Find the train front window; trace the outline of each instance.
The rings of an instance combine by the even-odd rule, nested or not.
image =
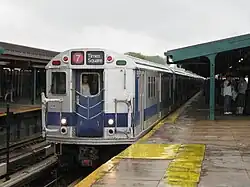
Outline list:
[[[66,73],[64,72],[52,72],[52,77],[51,92],[52,94],[59,95],[66,94]]]
[[[100,85],[99,87],[100,82],[100,78],[99,74],[95,73],[82,73],[81,78],[81,94],[86,96],[91,95],[95,95],[99,93]]]

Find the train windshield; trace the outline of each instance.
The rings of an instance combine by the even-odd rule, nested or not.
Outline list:
[[[84,95],[95,95],[99,93],[100,89],[100,75],[98,73],[94,73],[90,72],[92,73],[82,73],[81,76],[81,94]]]
[[[52,72],[52,80],[51,89],[51,93],[57,95],[66,94],[66,73],[64,72]]]

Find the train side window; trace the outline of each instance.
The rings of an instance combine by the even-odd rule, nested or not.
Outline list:
[[[99,74],[95,73],[82,73],[81,78],[81,93],[84,95],[95,95],[99,93],[100,89],[100,78]]]
[[[150,98],[154,97],[153,96],[153,77],[151,77],[151,87],[150,91],[151,89]]]
[[[151,96],[151,77],[148,77],[148,98],[152,97]]]
[[[51,93],[57,95],[66,94],[66,73],[64,72],[52,72],[52,80],[51,89]]]
[[[153,79],[153,97],[156,97],[156,80],[154,76]]]
[[[148,77],[148,98],[151,98],[156,97],[156,78],[154,77]]]

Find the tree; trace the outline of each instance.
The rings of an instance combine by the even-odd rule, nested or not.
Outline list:
[[[162,64],[166,64],[165,59],[159,56],[147,56],[140,53],[132,52],[128,52],[124,54],[127,55],[128,55],[138,58],[145,60],[146,60],[157,63]]]
[[[146,57],[140,53],[132,52],[128,52],[126,53],[125,54],[125,55],[129,55],[134,57],[146,60]]]

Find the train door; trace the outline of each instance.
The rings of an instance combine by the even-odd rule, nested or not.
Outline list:
[[[2,98],[4,94],[3,95],[3,90],[2,89],[4,86],[3,82],[5,82],[3,80],[5,79],[3,78],[4,76],[3,68],[0,66],[0,100]]]
[[[173,92],[172,87],[172,81],[171,76],[173,75],[169,74],[168,74],[167,78],[168,76],[168,84],[167,82],[168,88],[168,104],[169,108],[168,106],[169,110],[168,112],[170,112],[172,108],[172,99],[171,101],[172,97],[172,90]]]
[[[172,78],[173,86],[173,99],[172,97],[173,103],[173,107],[176,108],[177,96],[177,75],[175,74],[173,74],[173,80]]]
[[[173,74],[169,74],[170,86],[171,90],[170,93],[170,97],[171,109],[172,111],[172,107],[174,104],[174,75]]]
[[[77,136],[82,137],[103,137],[104,119],[104,97],[103,70],[97,70],[93,71],[89,70],[76,70],[75,78],[76,82],[76,104],[77,126]]]
[[[144,116],[145,100],[145,82],[146,84],[145,79],[145,72],[143,71],[140,72],[139,85],[139,107],[140,117],[140,121],[141,131],[145,130],[144,129]]]
[[[158,110],[159,118],[163,117],[162,116],[162,112],[161,114],[162,108],[162,85],[161,87],[162,81],[162,73],[159,73],[158,78],[158,85],[157,83],[158,91],[157,93],[158,99],[157,98],[158,104]]]
[[[155,84],[154,82],[155,86],[155,95],[157,103],[157,114],[161,115],[160,114],[160,88],[159,84],[160,80],[160,74],[159,72],[155,78]]]

